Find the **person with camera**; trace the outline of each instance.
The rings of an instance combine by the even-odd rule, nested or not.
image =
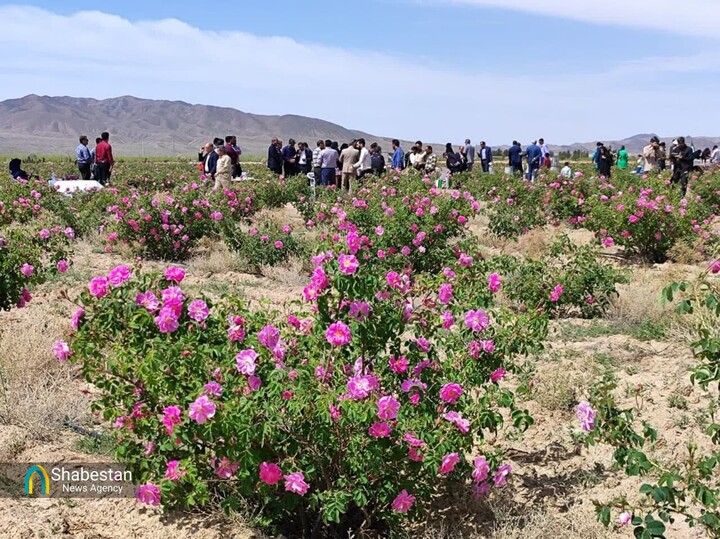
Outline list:
[[[673,149],[671,154],[671,158],[673,165],[673,174],[671,180],[673,184],[680,184],[682,197],[685,197],[687,190],[689,175],[693,168],[694,164],[694,153],[692,148],[688,147],[684,137],[678,137],[677,144]]]

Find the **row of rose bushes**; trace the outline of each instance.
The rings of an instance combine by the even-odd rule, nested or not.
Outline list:
[[[679,188],[670,182],[668,175],[648,176],[619,172],[610,179],[598,178],[594,175],[580,173],[569,179],[560,177],[555,173],[545,172],[534,182],[494,175],[475,175],[465,179],[464,184],[478,200],[486,201],[491,233],[503,237],[515,238],[534,228],[562,223],[591,230],[604,247],[621,246],[629,253],[651,262],[663,262],[674,245],[681,244],[692,246],[702,245],[708,250],[717,240],[717,235],[712,232],[711,224],[718,210],[718,193],[720,189],[720,171],[712,170],[699,177],[691,177],[689,195],[682,200]]]
[[[202,295],[191,297],[182,287],[184,271],[171,267],[163,276],[135,274],[124,265],[93,279],[78,301],[69,340],[55,343],[56,357],[81,364],[83,376],[101,392],[94,406],[114,428],[118,456],[142,482],[137,498],[153,505],[190,508],[218,501],[229,511],[248,504],[262,526],[284,534],[312,536],[370,532],[385,536],[398,534],[417,521],[439,495],[461,492],[483,496],[505,485],[512,471],[495,445],[483,442],[530,427],[533,419],[516,403],[515,392],[528,390],[504,380],[516,370],[516,360],[541,349],[550,316],[577,313],[593,317],[606,307],[623,276],[598,260],[593,248],[573,246],[565,237],[543,260],[483,256],[474,242],[463,236],[479,205],[468,191],[439,191],[423,178],[396,179],[393,175],[384,182],[368,183],[351,197],[328,191],[297,198],[297,205],[317,239],[310,247],[312,272],[301,302],[290,312],[252,310],[232,295],[215,301]],[[246,249],[271,262],[284,248],[305,252],[295,241],[292,228],[247,224],[253,208],[235,189],[209,198],[191,183],[170,193],[122,197],[111,211],[122,227],[160,226],[150,237],[202,236],[219,230],[237,251]],[[238,217],[217,216],[219,203]]]

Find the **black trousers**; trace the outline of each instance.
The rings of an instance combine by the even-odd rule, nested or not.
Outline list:
[[[95,172],[95,178],[101,185],[105,186],[108,182],[110,178],[110,164],[106,162],[97,162]]]
[[[233,178],[237,178],[241,176],[242,174],[242,168],[240,164],[241,163],[237,163],[233,165],[233,172],[232,176]]]
[[[78,164],[78,169],[80,173],[82,180],[86,180],[86,181],[90,180],[91,176],[91,163],[87,162],[89,163],[82,164]]]

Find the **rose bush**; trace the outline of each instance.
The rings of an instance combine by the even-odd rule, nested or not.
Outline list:
[[[192,297],[182,288],[183,270],[169,269],[164,276],[133,274],[123,266],[91,282],[72,321],[73,337],[55,345],[57,358],[80,363],[85,379],[97,387],[100,395],[94,405],[115,427],[118,459],[128,464],[142,484],[138,498],[154,505],[191,507],[219,499],[227,509],[237,508],[241,500],[259,512],[260,525],[290,534],[346,533],[372,530],[388,536],[420,516],[432,497],[452,484],[469,486],[480,496],[507,483],[511,471],[494,446],[482,444],[487,433],[502,434],[507,428],[525,430],[533,419],[519,407],[504,377],[515,369],[514,358],[539,349],[547,331],[547,317],[536,311],[518,315],[495,304],[499,283],[489,277],[487,286],[465,287],[476,268],[462,256],[438,275],[390,272],[378,275],[377,266],[364,259],[375,255],[367,245],[354,254],[345,249],[312,257],[315,268],[302,305],[290,313],[250,309],[230,296],[215,302],[205,297]]]
[[[587,445],[602,443],[614,446],[614,461],[630,476],[646,477],[647,481],[638,489],[643,498],[638,502],[632,502],[625,497],[595,503],[598,517],[605,525],[610,525],[613,511],[618,512],[618,525],[632,524],[635,537],[646,539],[665,536],[666,524],[681,518],[692,527],[702,527],[709,537],[720,537],[720,426],[714,418],[706,430],[708,450],[702,451],[698,439],[687,442],[685,455],[676,458],[669,462],[661,461],[653,456],[653,450],[658,438],[657,430],[648,422],[637,425],[636,410],[619,408],[613,395],[616,385],[615,380],[605,380],[593,390],[589,403],[583,403],[578,413],[583,433],[579,438]],[[718,322],[720,315],[720,286],[714,274],[720,273],[720,261],[715,261],[707,272],[694,282],[679,282],[671,285],[663,291],[663,298],[671,303],[680,295],[677,310],[679,314],[695,314],[695,323],[692,348],[698,361],[689,379],[705,390],[720,383],[720,336]]]
[[[234,221],[226,220],[221,225],[223,239],[229,249],[237,253],[252,271],[257,271],[264,265],[274,266],[287,262],[291,257],[303,255],[304,243],[292,229],[289,225],[280,226],[270,222],[264,222],[257,226],[252,226],[246,231]]]
[[[59,227],[43,228],[10,226],[4,228],[0,235],[0,309],[7,310],[15,306],[22,307],[31,299],[30,288],[46,280],[49,275],[56,272],[65,273],[69,267],[70,244],[75,232],[69,228],[63,229]]]

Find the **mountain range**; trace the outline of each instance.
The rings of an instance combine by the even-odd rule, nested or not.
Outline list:
[[[246,155],[264,156],[270,140],[274,135],[286,141],[290,136],[298,141],[306,141],[313,147],[316,140],[329,138],[343,143],[362,136],[369,142],[377,142],[388,152],[391,148],[390,139],[346,128],[328,121],[295,115],[272,116],[251,114],[230,108],[191,104],[180,101],[151,100],[127,96],[101,100],[86,98],[29,95],[25,97],[0,101],[0,155],[73,155],[79,134],[87,134],[92,142],[103,131],[109,131],[116,155],[141,156],[194,156],[200,146],[214,137],[235,134]],[[624,144],[630,153],[639,153],[653,134],[641,134],[622,140],[604,142],[615,149]],[[564,145],[549,145],[552,151],[594,151],[595,142]],[[692,141],[697,148],[712,147],[720,137],[693,137]],[[411,144],[404,140],[403,145],[407,151]],[[439,150],[444,146],[437,144]]]

